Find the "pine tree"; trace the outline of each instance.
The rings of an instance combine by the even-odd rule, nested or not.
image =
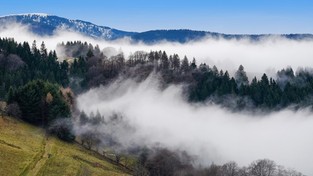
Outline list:
[[[89,58],[90,58],[94,56],[94,52],[93,54],[92,49],[89,49],[86,55],[88,59]]]
[[[217,76],[218,74],[218,70],[216,66],[214,65],[212,68],[212,72],[214,76]]]
[[[196,63],[196,59],[194,57],[193,59],[190,66],[191,66],[192,69],[196,69],[197,67]]]
[[[241,87],[243,85],[245,86],[249,84],[248,78],[245,71],[244,72],[244,68],[241,64],[235,74],[235,79],[238,86],[239,87]]]
[[[34,55],[37,51],[36,40],[34,40],[32,44],[32,52]]]
[[[180,59],[178,55],[176,54],[174,54],[173,57],[172,66],[173,64],[173,69],[175,70],[179,70],[180,66]]]
[[[181,68],[181,69],[183,73],[187,73],[189,70],[189,62],[187,57],[185,55],[182,61]]]
[[[161,68],[164,70],[168,70],[169,68],[169,60],[167,55],[165,51],[162,53],[161,60]]]
[[[85,112],[83,111],[82,111],[79,117],[79,121],[80,125],[82,125],[86,124],[89,120]]]
[[[40,49],[40,53],[42,58],[47,58],[48,53],[47,55],[47,49],[44,42],[42,42]]]

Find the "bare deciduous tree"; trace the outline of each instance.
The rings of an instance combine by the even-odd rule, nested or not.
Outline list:
[[[224,176],[237,176],[238,174],[239,169],[237,163],[235,162],[229,162],[225,164],[224,164],[221,169],[221,174],[219,175]]]
[[[261,159],[263,160],[258,160],[251,163],[249,167],[249,171],[251,176],[275,176],[277,170],[277,166],[275,162],[267,159]]]
[[[14,54],[10,54],[7,58],[6,67],[9,71],[14,71],[25,65],[25,64],[22,59],[18,56]]]
[[[90,150],[92,149],[92,147],[96,146],[97,148],[97,145],[101,142],[98,136],[99,136],[97,132],[93,131],[95,132],[91,131],[88,131],[86,132],[81,135],[82,145],[84,145],[86,143],[87,148]]]

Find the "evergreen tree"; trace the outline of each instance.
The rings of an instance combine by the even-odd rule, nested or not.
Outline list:
[[[34,55],[37,51],[37,48],[36,41],[35,39],[32,44],[32,52]]]
[[[173,58],[172,66],[174,70],[179,70],[180,66],[180,59],[178,55],[176,53],[175,55],[174,53]],[[188,63],[188,60],[187,61]]]
[[[183,73],[187,73],[189,70],[189,62],[187,57],[185,55],[184,57],[181,64],[181,69]]]
[[[44,42],[42,42],[40,49],[40,53],[42,58],[47,58],[47,54],[48,56],[47,51],[47,50]]]
[[[216,66],[214,65],[212,68],[212,72],[214,76],[217,76],[218,74],[218,70]]]
[[[56,85],[46,82],[39,80],[35,80],[37,81],[32,81],[28,83],[24,86],[20,87],[12,97],[10,101],[18,103],[22,112],[22,118],[25,120],[35,124],[41,124],[45,125],[50,122],[57,118],[63,117],[69,117],[70,113],[69,105],[66,102],[63,96],[60,92],[60,88]]]
[[[94,52],[93,54],[92,49],[89,49],[86,55],[88,59],[89,58],[90,58],[94,56]]]
[[[244,72],[244,68],[241,64],[235,74],[235,79],[238,86],[239,87],[243,86],[241,85],[247,86],[249,83],[248,78],[245,71]]]
[[[168,70],[169,68],[169,60],[167,55],[165,51],[162,53],[161,60],[161,68],[164,70]]]
[[[85,112],[83,111],[82,111],[79,117],[79,121],[81,125],[82,125],[86,124],[89,120]]]
[[[192,65],[190,65],[192,69],[196,69],[197,67],[196,63],[196,59],[194,57],[191,64]]]

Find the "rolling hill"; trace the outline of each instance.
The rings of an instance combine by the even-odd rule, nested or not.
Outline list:
[[[53,175],[57,176],[64,175],[79,175],[84,176],[91,175],[89,176],[106,175],[111,176],[130,175],[130,171],[111,162],[95,152],[86,149],[78,144],[67,143],[51,136],[46,136],[43,129],[27,124],[24,122],[8,117],[0,117],[0,175],[3,176],[27,175],[34,176],[48,176]]]

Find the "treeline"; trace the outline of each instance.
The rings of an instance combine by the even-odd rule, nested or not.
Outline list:
[[[313,81],[313,77],[312,70],[306,69],[300,69],[295,73],[290,67],[277,72],[277,78],[270,78],[264,73],[260,80],[255,77],[249,80],[243,66],[241,64],[233,77],[229,75],[228,71],[219,70],[216,66],[210,66],[203,63],[198,65],[195,58],[190,61],[186,56],[181,59],[177,54],[169,55],[164,51],[153,51],[149,52],[137,51],[130,55],[126,60],[122,52],[113,56],[100,51],[98,46],[94,47],[90,44],[78,42],[69,42],[62,46],[70,49],[84,47],[83,52],[74,52],[80,57],[75,59],[70,68],[70,75],[76,76],[82,80],[80,84],[85,89],[103,84],[107,84],[119,76],[126,78],[135,78],[139,81],[144,79],[153,72],[159,74],[161,81],[165,86],[169,84],[185,84],[189,85],[186,91],[189,101],[194,102],[201,102],[208,101],[226,106],[236,110],[251,108],[280,109],[294,104],[296,108],[310,106],[312,105]],[[71,87],[78,87],[77,83],[76,85]]]
[[[163,148],[159,148],[152,151],[145,151],[139,156],[138,163],[134,170],[134,175],[147,176],[171,176],[175,175],[180,176],[240,176],[304,176],[303,174],[292,169],[287,169],[284,167],[276,164],[274,161],[266,159],[262,159],[254,161],[247,166],[241,167],[240,168],[236,162],[229,162],[222,165],[212,164],[207,167],[201,166],[194,166],[192,159],[189,155],[184,152],[180,152],[178,151],[174,152]]]
[[[95,113],[91,113],[88,117],[85,112],[81,112],[79,116],[75,118],[76,122],[79,126],[79,137],[78,141],[89,150],[93,150],[112,160],[117,164],[122,164],[129,169],[133,171],[133,175],[140,176],[223,176],[304,176],[303,174],[292,169],[288,169],[275,163],[274,161],[266,159],[262,159],[254,161],[247,166],[241,167],[235,162],[230,162],[220,165],[212,163],[207,165],[199,165],[195,163],[197,156],[190,156],[187,152],[178,150],[171,150],[161,147],[152,147],[148,148],[143,146],[136,146],[136,144],[126,147],[124,143],[119,143],[121,142],[116,135],[127,134],[133,131],[127,120],[123,119],[123,116],[118,114],[114,114],[110,117],[104,118],[99,112]],[[107,147],[111,149],[110,151],[106,151]],[[123,132],[125,129],[128,133]],[[100,124],[102,128],[98,128]]]
[[[88,52],[92,51],[93,55],[102,57],[100,56],[103,54],[100,50],[100,48],[98,45],[94,46],[91,44],[86,42],[76,41],[69,41],[65,43],[63,42],[57,45],[57,49],[62,51],[63,52],[65,56],[71,57],[78,58],[82,56],[87,56],[88,54]]]
[[[0,99],[5,99],[8,92],[10,88],[16,89],[19,87],[24,85],[30,81],[33,80],[39,79],[51,82],[52,83],[57,83],[64,86],[67,86],[69,82],[68,73],[68,68],[69,66],[67,62],[59,63],[57,56],[55,51],[47,51],[44,43],[42,42],[39,49],[38,49],[36,41],[34,41],[31,47],[27,42],[22,43],[18,43],[11,39],[0,39]]]
[[[61,88],[56,84],[54,84],[40,80],[35,80],[27,83],[26,85],[22,86],[15,90],[12,87],[9,91],[8,95],[7,102],[9,106],[15,104],[16,109],[11,111],[17,115],[20,110],[20,118],[31,123],[38,125],[47,126],[51,122],[57,118],[66,118],[71,116],[70,107],[73,103],[73,98],[72,94],[70,90]]]
[[[195,58],[190,61],[186,56],[181,59],[177,54],[169,55],[164,51],[153,51],[149,52],[137,51],[126,58],[122,52],[113,55],[105,50],[101,51],[99,46],[94,46],[90,44],[79,42],[69,42],[58,45],[63,48],[71,59],[60,62],[59,61],[55,51],[47,51],[43,41],[38,48],[35,40],[31,46],[26,42],[22,43],[18,43],[11,39],[0,39],[0,100],[6,101],[11,104],[16,103],[11,109],[16,109],[16,105],[20,105],[21,115],[25,118],[42,118],[48,114],[52,114],[53,118],[61,116],[69,116],[65,109],[62,115],[50,112],[46,112],[39,116],[39,112],[27,112],[27,109],[43,109],[44,105],[44,100],[49,92],[57,102],[61,91],[61,87],[68,87],[76,93],[82,92],[96,86],[108,84],[119,77],[126,78],[133,78],[139,81],[146,79],[153,72],[159,75],[161,83],[165,87],[171,84],[184,84],[188,86],[185,92],[190,102],[212,102],[238,110],[249,108],[264,108],[273,110],[282,108],[293,105],[297,108],[312,106],[313,78],[312,70],[304,69],[300,70],[295,73],[291,68],[284,69],[278,72],[276,79],[270,78],[264,73],[260,80],[255,77],[251,80],[249,80],[243,66],[240,65],[237,71],[232,78],[227,71],[220,70],[215,66],[210,66],[203,63],[198,65]],[[26,99],[25,94],[32,94],[33,92],[39,96],[28,96],[37,100]],[[44,87],[51,87],[44,90],[46,91],[39,91]],[[44,82],[31,82],[35,80],[41,80]],[[27,102],[34,102],[38,103],[30,103],[26,109]],[[60,99],[66,99],[62,95]],[[60,100],[58,104],[63,104]]]
[[[63,88],[69,85],[68,69],[70,65],[65,61],[60,63],[58,59],[55,51],[47,51],[47,50],[43,41],[38,49],[37,45],[35,40],[31,46],[26,42],[22,43],[18,43],[11,39],[4,38],[6,39],[0,39],[0,102],[0,113],[20,118],[30,123],[46,128],[57,119],[62,118],[69,118],[71,115],[71,108],[73,104],[73,94],[69,88]],[[69,129],[66,133],[70,133]]]
[[[48,130],[63,139],[71,141],[75,137],[70,133],[72,120],[66,121],[71,115],[71,110],[74,105],[74,96],[72,89],[76,94],[96,86],[108,84],[118,78],[132,78],[141,81],[145,79],[153,72],[159,75],[161,83],[165,87],[171,84],[184,84],[188,85],[186,92],[189,102],[202,102],[211,101],[238,110],[250,107],[255,108],[267,108],[273,110],[292,105],[303,107],[312,105],[311,98],[313,90],[313,77],[311,70],[300,70],[296,73],[290,68],[279,71],[276,79],[269,78],[265,73],[260,80],[256,78],[249,80],[243,66],[240,66],[232,78],[227,71],[220,70],[215,66],[210,66],[203,63],[198,65],[194,57],[191,61],[186,57],[180,58],[177,54],[169,55],[164,51],[154,51],[148,52],[138,51],[125,58],[122,52],[113,55],[100,50],[98,46],[94,47],[90,44],[78,42],[70,42],[61,45],[67,52],[69,60],[59,61],[55,51],[47,51],[44,42],[38,48],[35,40],[31,46],[27,42],[18,43],[11,39],[0,39],[0,107],[1,113],[5,112],[10,115],[17,117],[34,124],[41,125],[45,128],[52,127]],[[266,168],[268,162],[272,167],[274,162],[260,160],[246,168],[239,168],[236,164],[232,163],[221,166],[213,165],[208,168],[200,169],[194,168],[190,162],[184,162],[179,159],[180,155],[166,150],[150,152],[146,155],[140,155],[139,163],[135,169],[136,175],[143,175],[147,173],[151,175],[173,175],[180,173],[187,175],[223,175],[230,167],[235,175],[259,175],[254,173],[254,165],[259,172],[261,166]],[[101,133],[87,130],[78,135],[84,145],[91,149],[99,143],[99,135],[103,139]],[[104,118],[98,113],[89,117],[82,112],[79,117],[79,122],[82,127],[87,123],[95,124],[102,123]],[[270,175],[280,173],[279,168],[275,165]],[[106,142],[114,144],[114,140],[109,135]],[[116,154],[116,160],[120,161],[120,155]],[[261,176],[268,172],[262,171]],[[130,127],[124,124],[123,128]],[[112,118],[116,121],[120,119]]]
[[[202,65],[193,75],[196,80],[196,84],[191,89],[190,96],[190,100],[195,101],[203,101],[210,99],[227,106],[227,101],[232,104],[231,106],[236,109],[243,109],[248,107],[253,108],[280,109],[294,104],[296,108],[311,106],[312,104],[313,82],[313,76],[309,70],[300,70],[295,74],[291,68],[283,69],[277,73],[277,79],[270,78],[264,73],[259,81],[255,76],[250,83],[242,65],[240,66],[234,77],[230,77],[227,71],[225,72],[222,71],[218,72],[216,68],[212,68]],[[229,97],[234,98],[231,102]]]

